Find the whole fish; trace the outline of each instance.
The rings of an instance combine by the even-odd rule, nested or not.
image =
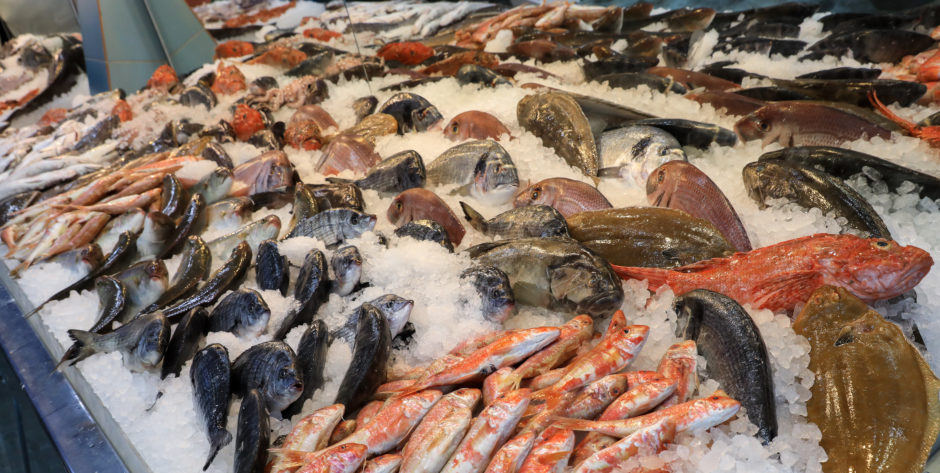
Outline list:
[[[258,389],[253,389],[245,393],[240,406],[237,425],[236,442],[234,469],[235,473],[249,473],[263,471],[267,462],[270,430],[269,423],[269,412],[266,406],[266,401]],[[233,382],[235,373],[233,368]]]
[[[752,249],[747,233],[737,214],[727,198],[709,177],[693,165],[685,162],[673,161],[664,164],[654,170],[650,175],[646,183],[647,200],[652,206],[671,208],[682,210],[693,216],[711,222],[737,251],[746,252]]]
[[[525,129],[541,139],[544,145],[551,148],[569,164],[580,169],[587,176],[597,176],[600,162],[591,126],[580,105],[570,95],[559,92],[548,92],[525,96],[517,105],[516,113],[519,124]]]
[[[475,420],[462,440],[441,471],[443,473],[478,473],[483,471],[492,455],[510,436],[528,406],[531,393],[528,389],[518,389],[507,394],[483,410]]]
[[[206,205],[210,205],[223,199],[229,195],[234,183],[234,178],[232,170],[222,167],[217,167],[215,170],[191,187],[189,190],[190,196],[201,195]]]
[[[127,291],[127,296],[124,311],[118,316],[117,320],[122,323],[127,323],[139,314],[141,310],[151,305],[167,290],[168,284],[166,267],[162,260],[152,260],[140,262],[111,276],[122,282]]]
[[[302,236],[312,237],[323,241],[328,247],[339,244],[346,240],[355,238],[373,229],[376,221],[376,217],[350,208],[336,208],[323,211],[299,221],[296,227],[288,234],[287,238]]]
[[[869,29],[860,31],[850,31],[843,33],[830,35],[807,48],[808,53],[800,58],[819,59],[827,55],[842,56],[849,52],[860,62],[883,63],[895,64],[905,56],[913,55],[931,47],[935,44],[931,37],[920,33],[898,29]]]
[[[601,340],[596,346],[570,364],[560,379],[548,389],[550,398],[552,394],[561,394],[581,388],[610,374],[618,372],[628,365],[639,352],[645,343],[649,333],[649,327],[641,325],[632,325],[612,332]]]
[[[631,178],[634,183],[640,186],[645,185],[650,174],[659,166],[669,161],[688,161],[680,144],[673,136],[659,128],[641,125],[635,125],[603,132],[598,139],[598,150],[600,162],[599,176],[616,176],[626,179]]]
[[[209,316],[208,327],[210,332],[228,331],[239,337],[253,337],[257,336],[266,329],[271,312],[264,300],[258,292],[250,289],[242,288],[227,295],[215,306]]]
[[[439,244],[449,252],[453,252],[454,246],[449,237],[445,228],[436,221],[428,219],[412,220],[395,229],[394,234],[399,237],[409,237],[419,241],[430,241]]]
[[[913,246],[901,246],[895,242],[881,239],[866,239],[851,235],[816,234],[791,240],[724,258],[717,258],[670,270],[614,266],[614,271],[623,278],[648,279],[651,291],[668,284],[678,296],[695,289],[706,289],[727,295],[739,303],[777,311],[790,310],[806,301],[812,291],[825,284],[843,286],[860,298],[870,301],[889,299],[910,291],[926,274],[934,262],[928,252]]]
[[[606,376],[588,384],[581,390],[570,404],[564,409],[564,416],[569,417],[587,419],[593,419],[600,415],[606,407],[627,390],[628,382],[628,375],[621,373]]]
[[[309,453],[305,453],[304,461],[300,463],[306,462],[302,468],[296,470],[296,473],[354,473],[361,470],[367,457],[368,449],[365,445],[348,443],[350,444],[338,444],[325,449],[321,452]]]
[[[170,335],[170,326],[165,316],[160,313],[154,313],[141,316],[107,334],[98,334],[81,330],[69,330],[68,334],[75,342],[72,349],[66,352],[59,364],[60,365],[66,361],[71,361],[70,366],[96,353],[108,353],[117,351],[121,353],[124,365],[132,371],[142,372],[154,368],[161,360],[168,343]]]
[[[279,416],[281,411],[297,399],[301,394],[303,386],[293,350],[285,343],[277,341],[270,341],[254,345],[236,358],[232,365],[232,393],[243,397],[255,389],[259,390],[270,413]]]
[[[426,172],[424,163],[420,154],[412,150],[406,150],[388,157],[368,170],[365,176],[352,182],[361,189],[369,189],[384,193],[396,193],[423,186],[426,179]],[[341,182],[341,180],[334,178],[327,178],[331,182]]]
[[[559,327],[561,331],[558,339],[537,353],[528,358],[514,370],[514,377],[519,381],[539,376],[563,364],[576,354],[579,348],[592,337],[594,329],[593,319],[585,315],[579,315]],[[622,311],[618,311],[614,317],[622,317]]]
[[[550,178],[531,185],[517,194],[513,202],[514,207],[520,207],[530,205],[546,205],[554,208],[566,218],[579,212],[611,208],[612,204],[595,187],[582,182],[566,178]]]
[[[191,235],[187,239],[182,252],[182,257],[176,272],[170,282],[169,288],[152,304],[141,311],[147,313],[163,309],[179,299],[189,296],[197,288],[199,283],[209,275],[211,255],[206,245],[199,236]]]
[[[462,209],[467,220],[473,228],[488,236],[497,236],[505,238],[552,237],[568,237],[568,230],[566,221],[563,215],[552,207],[544,205],[529,205],[512,209],[502,213],[488,220],[464,202],[460,202]]]
[[[388,323],[382,313],[370,304],[364,304],[359,320],[355,341],[352,352],[352,361],[340,385],[335,402],[346,405],[348,409],[355,410],[365,404],[378,386],[385,382],[386,374],[386,365],[391,347],[391,336]]]
[[[520,468],[520,473],[565,473],[567,466],[568,460],[575,446],[575,434],[573,430],[550,426],[540,435]]]
[[[438,472],[453,453],[470,426],[474,410],[480,399],[480,390],[465,387],[446,395],[431,408],[411,434],[401,453],[403,458],[399,473],[421,473]]]
[[[441,397],[442,392],[435,390],[428,390],[391,399],[369,422],[341,442],[366,445],[370,455],[378,455],[388,452],[405,439],[412,431],[431,408]]]
[[[401,333],[408,321],[415,302],[393,294],[386,294],[368,302],[369,306],[379,311],[385,318],[389,327],[391,338]],[[341,338],[350,343],[354,343],[359,323],[363,311],[367,309],[365,303],[350,314],[344,325],[329,333],[332,339]]]
[[[331,433],[341,420],[345,410],[343,405],[335,404],[317,410],[295,423],[291,431],[280,445],[280,449],[309,452],[315,452],[326,448]],[[286,466],[277,464],[283,461],[284,457],[276,459],[271,471],[278,472]]]
[[[504,272],[493,266],[474,266],[464,271],[461,275],[461,279],[468,279],[474,287],[482,300],[482,309],[484,317],[488,320],[495,322],[500,322],[504,321],[515,312],[515,300],[509,278]]]
[[[282,296],[287,294],[289,282],[289,263],[287,257],[280,254],[277,246],[277,242],[273,240],[265,240],[259,245],[255,263],[256,269],[256,283],[261,290],[275,290],[280,292]]]
[[[306,255],[295,284],[294,299],[299,302],[299,308],[290,310],[288,314],[273,335],[274,340],[283,340],[287,333],[296,326],[308,323],[313,320],[321,304],[327,300],[330,283],[328,276],[326,259],[322,252],[314,248]]]
[[[326,364],[326,357],[330,338],[326,324],[322,320],[318,319],[311,322],[309,326],[304,332],[298,344],[297,357],[297,362],[304,384],[303,390],[299,398],[284,410],[284,416],[292,417],[301,411],[306,400],[311,399],[314,392],[322,387],[324,382],[323,370]],[[325,435],[330,435],[328,430]]]
[[[761,139],[763,147],[773,143],[778,143],[784,147],[813,145],[834,146],[846,141],[877,137],[889,139],[891,131],[853,114],[831,107],[805,102],[774,102],[766,105],[738,121],[733,128],[742,141]]]
[[[471,110],[460,113],[450,120],[443,130],[444,136],[453,141],[463,141],[469,139],[480,140],[489,139],[498,140],[504,135],[511,138],[510,132],[497,118],[490,114],[482,111]]]
[[[79,274],[88,274],[96,270],[103,262],[104,256],[99,245],[92,243],[72,250],[61,253],[50,259],[48,262],[57,264]]]
[[[178,377],[184,364],[192,358],[198,349],[200,342],[207,332],[209,315],[207,309],[199,307],[187,314],[177,325],[171,337],[165,353],[161,368],[161,380],[172,374]]]
[[[332,273],[332,279],[331,290],[342,296],[348,295],[354,291],[356,287],[360,283],[363,259],[357,247],[350,245],[337,249],[330,258],[330,266]]]
[[[484,473],[514,473],[518,472],[535,443],[536,437],[540,434],[532,430],[526,430],[505,443],[492,457]]]
[[[407,92],[401,92],[390,97],[377,111],[393,116],[398,121],[398,133],[403,134],[411,130],[419,132],[427,131],[431,126],[440,121],[443,117],[435,106],[422,96]]]
[[[422,188],[413,188],[402,192],[394,198],[387,211],[387,216],[390,222],[398,227],[402,226],[412,221],[428,219],[436,222],[447,231],[448,238],[455,246],[459,246],[465,234],[465,230],[458,219],[448,205],[433,192]]]
[[[256,252],[259,245],[263,241],[276,238],[280,230],[281,224],[280,219],[275,215],[270,215],[244,226],[236,231],[208,242],[207,245],[212,253],[213,257],[218,260],[223,260],[231,253],[234,248],[242,242],[247,242],[252,252]]]
[[[292,209],[292,214],[288,229],[288,234],[293,233],[297,223],[309,217],[314,215],[320,211],[320,207],[312,191],[305,185],[297,185],[294,191],[294,199]]]
[[[246,242],[241,242],[232,252],[231,257],[217,270],[213,273],[204,285],[191,295],[162,310],[165,315],[172,320],[180,317],[195,307],[212,305],[222,293],[242,278],[251,262],[251,250]]]
[[[738,303],[724,295],[706,290],[695,290],[675,299],[674,308],[678,318],[678,331],[681,337],[696,341],[699,353],[706,359],[706,368],[710,378],[717,380],[732,397],[740,401],[748,414],[748,419],[758,427],[758,436],[765,445],[777,435],[776,405],[773,387],[773,379],[766,347],[757,327],[749,315]]]
[[[849,227],[861,232],[865,237],[891,239],[890,233],[880,216],[862,196],[839,179],[811,168],[785,162],[766,161],[750,163],[743,170],[743,177],[749,196],[764,208],[766,199],[783,198],[807,208],[818,208],[825,214],[831,212],[846,219]]]
[[[734,132],[714,124],[675,118],[649,118],[632,122],[633,125],[644,125],[659,128],[673,136],[683,146],[690,146],[704,150],[709,149],[713,143],[723,146],[732,146],[736,144],[737,138]]]
[[[608,447],[599,451],[579,464],[574,473],[609,473],[615,470],[628,459],[635,456],[646,454],[657,454],[664,449],[667,443],[672,441],[676,432],[676,426],[670,418],[664,418],[655,423],[640,429]]]
[[[469,248],[466,253],[478,264],[497,267],[509,276],[516,301],[524,304],[588,314],[594,317],[605,317],[621,305],[623,297],[623,290],[607,262],[573,240],[560,238],[528,238],[486,243]]]
[[[243,196],[251,196],[280,189],[289,188],[293,183],[293,167],[285,153],[279,150],[272,150],[239,165],[232,170],[233,182],[227,194],[234,197]]]
[[[181,219],[177,224],[176,229],[168,242],[158,256],[161,259],[170,257],[180,248],[183,243],[194,231],[198,225],[197,223],[205,208],[205,201],[201,194],[193,194],[184,210]]]
[[[517,190],[519,185],[518,173],[515,165],[507,151],[494,140],[473,140],[451,147],[427,165],[427,183],[434,185],[442,185],[455,184],[460,186],[456,191],[463,195],[469,195],[493,205],[506,203]]]
[[[212,344],[201,350],[194,356],[190,374],[191,381],[195,403],[200,416],[206,428],[210,446],[210,452],[203,468],[204,472],[212,462],[220,449],[232,442],[232,435],[226,428],[229,406],[231,398],[230,383],[231,379],[229,358],[227,349],[219,344]]]
[[[196,226],[201,229],[210,228],[216,230],[237,229],[248,223],[252,213],[253,201],[247,197],[234,197],[224,199],[207,206],[204,211],[200,216]]]
[[[124,283],[117,279],[107,276],[100,276],[95,281],[95,289],[98,296],[99,304],[98,315],[97,320],[89,331],[95,333],[105,333],[109,331],[112,323],[123,311],[125,307],[127,295],[127,291]]]

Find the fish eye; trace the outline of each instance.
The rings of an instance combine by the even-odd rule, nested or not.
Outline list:
[[[657,176],[657,181],[658,183],[662,183],[664,180],[665,175],[664,171],[660,171]]]
[[[358,222],[359,219],[357,215],[353,214],[350,219],[351,224],[355,225],[359,223]]]
[[[289,370],[285,368],[282,368],[279,373],[279,377],[282,379],[287,379],[289,376]]]
[[[539,198],[541,193],[539,188],[537,188],[533,190],[531,196],[532,199],[535,200]]]
[[[886,248],[890,246],[890,243],[882,240],[883,241],[878,241],[874,242],[875,246],[879,247],[880,248]]]
[[[395,203],[396,209],[400,211],[403,209],[403,205],[401,201],[399,201]]]
[[[758,126],[760,130],[765,132],[770,130],[770,125],[768,122],[761,120],[762,121],[758,121]]]
[[[457,123],[453,123],[452,128],[451,126],[452,133],[456,134],[458,131],[458,125]]]

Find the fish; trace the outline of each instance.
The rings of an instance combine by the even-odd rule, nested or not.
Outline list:
[[[183,201],[184,191],[181,182],[174,174],[169,173],[164,176],[161,187],[160,202],[160,207],[159,212],[169,217],[175,218],[183,208],[184,199]]]
[[[569,364],[565,372],[557,382],[547,389],[545,396],[551,402],[552,397],[576,390],[613,373],[620,371],[630,364],[633,359],[643,347],[648,337],[650,327],[642,325],[630,325],[617,330],[609,331],[609,336],[605,336],[596,346]]]
[[[640,429],[608,447],[599,451],[579,464],[575,469],[575,473],[608,473],[615,470],[630,458],[640,455],[657,454],[665,448],[666,444],[672,441],[676,433],[676,427],[670,418],[665,418]]]
[[[369,169],[365,176],[352,182],[361,189],[370,189],[382,193],[399,193],[414,188],[422,187],[426,180],[426,169],[421,155],[411,149],[394,154],[383,160]],[[327,178],[328,182],[342,182],[342,180],[335,178]]]
[[[319,319],[311,322],[299,340],[296,360],[299,367],[304,384],[303,390],[299,398],[283,411],[286,418],[292,417],[300,412],[305,401],[312,398],[313,394],[324,385],[323,371],[325,366],[329,339],[329,335],[325,322]],[[335,427],[335,423],[323,434],[328,436],[331,430]],[[323,443],[328,439],[322,438]],[[341,419],[341,414],[337,421]]]
[[[344,171],[350,170],[355,174],[362,174],[381,163],[381,157],[374,151],[374,146],[368,139],[357,134],[341,133],[331,139],[324,149],[320,159],[314,169],[327,176],[338,174]]]
[[[251,250],[247,242],[242,242],[233,250],[231,255],[222,266],[211,275],[204,285],[199,288],[196,292],[164,309],[163,312],[169,319],[174,320],[196,307],[210,305],[214,303],[223,292],[243,278],[251,261]]]
[[[304,453],[306,464],[301,468],[296,470],[296,473],[354,473],[364,468],[364,463],[367,457],[368,449],[365,445],[348,443],[350,444],[340,444],[332,446],[320,452],[312,453]]]
[[[778,143],[785,147],[796,146],[834,146],[846,141],[878,137],[885,139],[890,138],[890,131],[872,122],[850,113],[828,106],[804,102],[778,102],[770,103],[739,120],[733,128],[741,141],[761,140],[764,147],[772,143]]]
[[[517,105],[516,113],[519,124],[526,130],[540,138],[545,146],[551,148],[569,164],[579,169],[587,176],[597,176],[600,163],[597,146],[588,119],[578,103],[569,95],[557,91],[525,96]]]
[[[665,93],[669,92],[677,94],[684,94],[688,91],[685,87],[668,77],[664,77],[643,72],[622,72],[618,73],[605,74],[594,77],[592,80],[599,83],[606,83],[613,88],[629,89],[636,88],[642,85],[661,93]]]
[[[363,467],[363,473],[394,473],[398,472],[403,459],[401,455],[397,454],[385,454],[367,461]]]
[[[330,258],[330,266],[332,273],[331,286],[331,290],[341,296],[346,296],[353,292],[360,283],[361,277],[363,259],[357,247],[349,245],[337,249]]]
[[[294,299],[299,303],[299,308],[290,310],[273,335],[274,340],[283,340],[290,330],[299,325],[310,323],[314,318],[321,304],[327,301],[330,284],[326,259],[321,251],[315,248],[307,253],[298,275],[295,285]]]
[[[762,336],[748,313],[736,302],[727,296],[699,288],[675,299],[674,308],[678,318],[677,336],[696,341],[699,353],[707,360],[706,368],[710,378],[717,380],[732,397],[740,401],[748,414],[748,419],[758,427],[757,435],[764,444],[769,443],[777,434],[776,408],[770,362]]]
[[[501,85],[508,85],[511,83],[502,76],[489,68],[474,64],[465,64],[458,69],[455,76],[459,84],[466,85],[473,84],[477,84],[488,87],[495,87]],[[517,44],[510,45],[510,49]]]
[[[269,423],[269,412],[263,396],[258,389],[253,388],[245,394],[240,406],[237,424],[236,443],[234,469],[235,473],[250,473],[264,470],[264,466],[267,462],[270,430]],[[234,382],[235,373],[233,366],[232,374]]]
[[[228,331],[239,337],[256,337],[266,329],[271,312],[264,300],[258,292],[250,289],[242,288],[227,295],[215,306],[209,316],[208,327],[210,332]]]
[[[442,397],[442,392],[435,390],[427,390],[416,393],[391,399],[380,410],[367,424],[340,442],[367,445],[369,455],[380,455],[391,450],[406,438],[436,402]]]
[[[799,75],[794,78],[799,79],[822,80],[848,80],[852,79],[859,80],[871,80],[876,79],[880,76],[882,71],[880,69],[870,68],[837,67],[835,68],[821,70]]]
[[[127,291],[124,283],[117,279],[107,276],[101,276],[95,279],[95,290],[98,296],[99,302],[98,316],[95,323],[89,331],[93,333],[105,333],[109,331],[112,323],[123,311],[126,303],[127,295]]]
[[[167,244],[171,243],[172,234],[175,232],[175,222],[169,217],[159,212],[148,212],[144,220],[143,227],[139,236],[136,242],[138,258],[142,259],[146,259],[155,257],[161,253]]]
[[[517,170],[508,152],[493,139],[468,141],[450,148],[427,165],[427,183],[435,186],[454,184],[460,186],[457,191],[460,195],[470,195],[484,202],[494,205],[505,203],[518,190],[519,182]]]
[[[224,167],[217,167],[215,170],[194,185],[189,190],[190,196],[201,194],[206,205],[210,205],[219,201],[227,197],[234,184],[234,176],[233,171]]]
[[[384,317],[389,327],[391,337],[393,338],[402,332],[409,318],[415,302],[393,294],[386,294],[367,302],[371,307],[379,311]],[[350,314],[344,325],[331,332],[331,339],[341,338],[350,344],[354,343],[360,319],[365,308],[365,303]]]
[[[896,64],[905,56],[916,54],[933,46],[936,42],[929,36],[911,31],[889,29],[885,30],[872,29],[874,30],[851,31],[839,34],[833,34],[808,47],[806,53],[799,59],[820,59],[827,55],[840,57],[847,53],[851,52],[854,58],[863,63],[885,63]]]
[[[354,411],[365,404],[378,386],[385,382],[386,374],[386,365],[391,347],[391,336],[388,322],[380,311],[370,304],[363,304],[362,311],[359,319],[355,341],[352,351],[352,361],[341,382],[334,402],[345,405],[350,411]]]
[[[526,430],[508,441],[494,453],[484,473],[516,473],[521,467],[535,443],[536,438],[539,434],[533,430]]]
[[[357,123],[361,122],[363,118],[374,113],[378,103],[376,96],[369,95],[355,100],[352,105],[352,107],[356,114],[357,119]]]
[[[376,216],[349,208],[332,208],[323,211],[299,221],[297,225],[286,237],[290,238],[301,236],[315,238],[322,241],[329,247],[337,245],[349,239],[357,238],[364,233],[373,230],[376,220]]]
[[[669,118],[661,119],[651,118],[633,121],[631,125],[640,126],[650,126],[658,128],[670,134],[684,147],[689,146],[706,150],[715,142],[720,146],[734,146],[738,140],[735,132],[713,124],[682,119]]]
[[[766,200],[774,198],[783,198],[807,208],[818,208],[825,214],[831,212],[837,217],[846,218],[848,227],[857,231],[864,237],[891,239],[891,234],[883,220],[865,198],[839,179],[811,168],[780,161],[759,161],[746,165],[742,171],[745,185],[749,196],[763,208],[767,207]]]
[[[208,242],[207,245],[215,259],[222,260],[231,253],[234,248],[242,242],[247,242],[252,252],[256,252],[261,242],[271,239],[276,238],[280,230],[281,224],[280,219],[275,215],[268,215],[268,216],[248,224],[231,233],[217,238]]]
[[[512,201],[515,208],[538,204],[551,206],[557,210],[566,218],[583,211],[605,209],[612,207],[611,203],[594,187],[588,184],[568,178],[549,178],[531,185],[517,194]]]
[[[117,351],[121,353],[124,365],[132,371],[143,372],[155,368],[162,358],[170,337],[170,326],[165,316],[159,312],[141,316],[107,334],[97,334],[87,331],[71,329],[67,332],[75,343],[59,362],[59,366],[66,361],[70,361],[69,366],[97,353],[109,353]]]
[[[393,199],[387,211],[387,217],[392,224],[400,227],[412,221],[429,219],[436,222],[446,230],[448,239],[455,246],[459,246],[465,233],[465,229],[453,212],[445,202],[433,192],[422,188],[413,188],[402,192]]]
[[[104,256],[99,245],[92,243],[72,250],[61,253],[47,261],[66,268],[73,272],[86,275],[96,270],[102,264]]]
[[[286,295],[289,283],[289,262],[286,256],[279,254],[276,240],[265,240],[259,244],[258,250],[255,263],[256,273],[256,284],[260,290],[272,290],[279,291],[282,296]]]
[[[196,408],[206,429],[210,445],[210,451],[207,459],[203,467],[203,472],[207,469],[219,451],[231,442],[233,438],[226,428],[229,406],[231,399],[231,378],[229,357],[227,349],[219,344],[211,344],[195,354],[190,372],[190,377]]]
[[[258,390],[271,415],[280,416],[282,410],[298,399],[303,389],[303,383],[298,369],[294,351],[285,343],[278,341],[268,341],[252,346],[237,357],[232,364],[232,394],[244,397],[253,390]]]
[[[443,129],[443,133],[445,137],[452,141],[464,141],[469,139],[480,140],[490,139],[499,141],[502,136],[511,137],[510,131],[495,116],[483,111],[470,110],[460,113],[452,118]]]
[[[432,126],[444,118],[436,107],[423,97],[419,95],[407,92],[399,92],[388,99],[378,110],[381,113],[393,116],[398,123],[398,134],[403,134],[410,131],[422,132],[427,130]]]
[[[468,279],[481,299],[483,316],[488,320],[495,322],[502,322],[509,318],[515,311],[515,299],[509,278],[504,272],[493,266],[473,266],[461,273],[461,279]]]
[[[552,237],[564,237],[569,236],[565,217],[551,206],[541,205],[531,205],[515,208],[502,213],[488,220],[466,203],[461,201],[460,203],[466,219],[474,229],[486,235],[507,238]]]
[[[197,222],[205,207],[205,201],[201,194],[193,194],[183,212],[183,215],[177,224],[176,229],[169,241],[157,257],[161,259],[167,258],[175,254],[186,239],[194,232]]]
[[[725,91],[740,88],[740,85],[730,81],[713,76],[709,74],[688,70],[666,67],[651,67],[645,70],[647,73],[664,77],[670,78],[683,85],[689,90],[703,88],[707,91]]]
[[[901,330],[844,288],[824,286],[813,292],[793,324],[794,331],[807,338],[811,348],[809,367],[816,375],[807,404],[807,419],[815,423],[821,430],[820,446],[826,450],[828,457],[824,471],[895,472],[914,472],[923,468],[940,427],[940,404],[937,397],[940,382],[916,348],[907,341]]]
[[[688,401],[692,393],[698,389],[697,364],[697,346],[695,340],[688,340],[671,345],[660,360],[657,370],[664,378],[676,381],[676,389],[674,394],[664,400],[656,409],[662,409],[680,403]]]
[[[395,229],[394,234],[399,237],[409,237],[421,241],[430,241],[439,244],[449,252],[453,252],[454,246],[449,237],[446,229],[437,222],[429,219],[412,220]]]
[[[575,445],[575,434],[573,430],[550,426],[541,433],[520,468],[520,473],[564,473],[567,468],[567,463]]]
[[[586,315],[578,315],[559,327],[561,331],[558,339],[554,342],[527,359],[514,370],[513,375],[517,383],[525,379],[534,378],[547,373],[563,364],[576,355],[579,349],[592,337],[594,328],[593,319]],[[541,389],[534,380],[529,387],[536,390]],[[622,312],[618,312],[614,317],[622,317]],[[558,380],[563,374],[559,373]],[[556,380],[550,384],[555,384]]]
[[[115,319],[122,323],[126,323],[135,318],[142,310],[158,300],[161,295],[168,289],[168,276],[166,267],[162,260],[151,260],[138,263],[111,276],[122,282],[126,289],[127,293],[124,311]]]
[[[688,160],[678,141],[671,135],[656,127],[640,125],[636,125],[603,132],[600,136],[597,143],[600,162],[599,176],[617,176],[625,179],[632,178],[632,182],[641,186],[645,184],[649,175],[659,166],[670,161],[684,161]]]
[[[710,222],[692,216],[680,210],[652,207],[629,207],[581,212],[568,218],[569,234],[576,240],[603,259],[617,265],[662,267],[667,268],[685,265],[715,257],[729,256],[735,249]]]
[[[137,208],[133,208],[122,214],[111,219],[102,229],[95,241],[104,252],[110,252],[113,248],[121,234],[126,231],[138,234],[142,231],[146,214],[143,210]]]
[[[606,317],[619,307],[623,299],[623,290],[607,262],[589,250],[573,240],[555,237],[506,240],[490,243],[485,243],[466,249],[467,253],[476,264],[497,267],[509,276],[516,302],[524,304],[576,313],[585,313],[596,318]]]
[[[513,367],[507,366],[494,372],[486,377],[483,382],[482,388],[484,405],[490,405],[494,400],[515,389],[518,389],[518,383],[512,375],[513,371]]]
[[[193,310],[180,321],[171,337],[165,353],[161,369],[161,379],[165,379],[171,374],[179,376],[184,364],[192,358],[198,349],[201,340],[208,330],[208,311],[201,307]]]
[[[467,433],[454,452],[446,462],[440,473],[478,473],[483,471],[492,453],[508,439],[528,406],[531,394],[530,390],[524,388],[510,392],[483,410],[471,425]]]
[[[663,164],[651,173],[646,183],[647,200],[652,206],[678,209],[686,212],[695,217],[711,222],[726,240],[733,245],[736,251],[744,252],[752,250],[752,246],[745,228],[728,199],[711,179],[694,165],[684,162],[673,161]]]
[[[307,452],[316,452],[327,448],[330,435],[342,419],[345,410],[343,405],[335,404],[317,410],[295,423],[279,447],[283,451],[289,450]],[[271,467],[271,472],[280,472],[283,468],[287,468],[288,459],[282,456],[277,456]]]
[[[144,308],[141,312],[146,313],[163,309],[177,300],[188,296],[196,289],[200,281],[204,280],[209,274],[211,256],[208,248],[199,236],[192,235],[187,238],[178,268],[171,281],[168,289],[152,304]]]
[[[284,152],[279,150],[271,150],[260,155],[235,167],[232,171],[233,182],[226,196],[232,197],[249,196],[291,187],[293,183],[293,167]]]
[[[564,416],[569,417],[587,419],[593,419],[599,415],[617,398],[627,390],[628,382],[628,375],[620,373],[608,375],[588,384],[581,390],[570,404],[564,409]]]
[[[733,93],[717,91],[701,91],[703,92],[689,93],[684,96],[699,103],[707,103],[719,111],[723,110],[726,114],[739,116],[743,117],[766,105],[765,101]]]
[[[293,205],[291,211],[292,216],[286,233],[291,234],[296,227],[297,223],[320,212],[319,204],[310,189],[304,185],[295,186]]]
[[[361,191],[355,184],[344,182],[335,182],[330,184],[305,184],[305,188],[309,189],[315,200],[319,209],[324,210],[335,208],[351,208],[362,212],[366,206],[362,196]]]
[[[796,79],[792,80],[774,79],[774,83],[778,86],[804,94],[811,99],[841,102],[862,107],[871,107],[868,97],[869,93],[874,92],[885,103],[897,103],[902,106],[909,106],[923,96],[927,90],[926,85],[915,82],[887,79]]]
[[[426,473],[440,471],[447,459],[452,455],[471,424],[474,409],[479,402],[481,394],[478,389],[464,388],[445,395],[431,408],[414,430],[402,450],[402,463],[399,469],[400,473]]]
[[[870,301],[889,299],[905,293],[918,284],[933,264],[931,256],[922,249],[882,239],[867,239],[852,235],[815,234],[790,240],[728,257],[711,259],[672,270],[613,266],[614,271],[623,278],[648,279],[651,291],[668,284],[678,296],[696,289],[706,289],[726,295],[743,305],[749,303],[755,308],[779,311],[790,311],[807,300],[814,290],[826,284],[844,287],[863,300]],[[827,255],[825,261],[821,260],[820,255]]]

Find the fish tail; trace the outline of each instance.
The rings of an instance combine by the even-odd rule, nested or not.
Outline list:
[[[70,366],[90,356],[96,352],[95,346],[94,333],[82,330],[70,329],[67,334],[75,341],[66,351],[62,358],[57,365],[56,369],[67,361],[71,361]]]
[[[201,470],[206,471],[220,450],[232,441],[232,437],[231,433],[223,429],[219,429],[210,434],[210,444],[211,446],[209,455],[206,462]]]
[[[635,267],[621,266],[612,264],[613,271],[622,279],[630,279],[647,280],[649,283],[649,289],[653,291],[664,285],[668,284],[668,277],[671,271],[669,270],[658,268]]]
[[[594,421],[581,419],[558,417],[552,419],[552,426],[562,429],[568,429],[580,431],[592,431],[593,427],[592,425]]]
[[[478,212],[465,202],[461,201],[460,204],[466,219],[473,228],[482,233],[485,233],[486,219]]]
[[[269,448],[268,452],[274,455],[276,463],[283,467],[294,467],[303,465],[307,460],[308,452],[296,450],[280,448]]]

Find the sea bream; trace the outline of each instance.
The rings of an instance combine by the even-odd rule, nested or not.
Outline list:
[[[625,179],[629,178],[636,186],[645,186],[648,176],[661,164],[671,161],[688,161],[680,144],[672,135],[656,127],[640,125],[635,125],[603,132],[598,139],[598,150],[600,161],[599,176],[617,176]]]
[[[96,353],[120,352],[125,366],[132,371],[143,372],[154,368],[161,360],[170,338],[170,326],[165,316],[158,312],[141,316],[113,331],[106,334],[97,334],[81,330],[68,330],[69,335],[75,342],[72,349],[66,352],[59,364],[70,360],[72,365]]]
[[[457,192],[463,195],[470,195],[485,202],[495,205],[508,201],[520,186],[516,167],[507,151],[494,140],[475,140],[465,142],[448,149],[426,166],[428,185],[459,185]]]
[[[302,391],[303,385],[296,363],[296,358],[292,349],[284,342],[270,341],[254,345],[236,358],[232,364],[232,381],[233,393],[240,396],[246,396],[251,390],[259,389],[270,414],[279,417],[281,411],[297,399]]]

